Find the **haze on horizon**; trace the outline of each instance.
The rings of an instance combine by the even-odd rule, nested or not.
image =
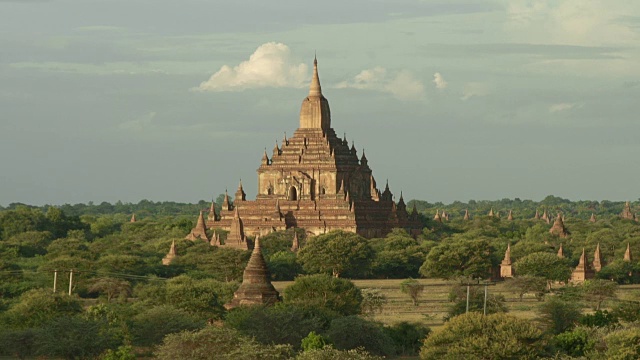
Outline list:
[[[0,0],[0,205],[21,202],[35,205],[110,201],[137,202],[142,199],[192,202],[217,196],[227,188],[233,193],[241,177],[249,199],[255,197],[256,171],[265,147],[269,151],[297,128],[300,102],[306,96],[313,56],[317,52],[323,93],[331,105],[333,129],[354,141],[359,155],[364,148],[380,188],[387,178],[396,197],[402,190],[406,199],[450,202],[455,200],[516,198],[540,200],[550,194],[574,200],[634,200],[640,197],[636,180],[640,177],[640,101],[640,3],[636,1],[529,0],[427,1],[328,1],[318,4],[289,0],[269,3],[253,0],[241,2],[86,0]]]

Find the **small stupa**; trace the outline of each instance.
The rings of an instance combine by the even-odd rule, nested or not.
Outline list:
[[[539,220],[540,219],[540,215],[538,210],[536,208],[536,211],[533,219],[535,220]]]
[[[131,223],[135,223],[137,220],[135,214],[136,213],[133,213],[130,220]]]
[[[489,213],[488,214],[489,217],[494,217],[495,215],[493,209],[494,208],[491,208]]]
[[[510,245],[509,243],[505,252],[505,256],[500,265],[500,277],[505,278],[509,278],[514,276],[514,273],[512,267],[511,254]]]
[[[600,244],[598,243],[596,247],[596,249],[594,253],[594,260],[592,264],[594,269],[596,273],[597,272],[601,271],[602,267],[604,266],[604,262],[602,258],[602,252],[601,254]]]
[[[210,222],[215,222],[219,220],[215,209],[215,202],[212,200],[210,207],[210,208],[207,219]]]
[[[177,256],[175,244],[175,240],[173,240],[169,251],[162,260],[162,264],[166,266],[170,265],[171,263]]]
[[[564,259],[564,253],[562,244],[560,244],[557,254],[558,258],[562,259],[563,257]]]
[[[439,210],[437,210],[435,215],[433,219],[433,220],[438,222],[442,222],[442,220]]]
[[[293,236],[291,251],[295,253],[296,252],[300,249],[300,245],[299,240],[297,234],[298,233],[294,231],[294,238]]]
[[[193,241],[200,239],[209,242],[209,239],[206,233],[206,229],[205,222],[203,214],[203,211],[200,211],[196,226],[192,229],[190,233],[185,237],[185,239]]]
[[[570,234],[565,227],[560,213],[559,212],[554,223],[551,229],[549,230],[550,234],[556,235],[562,238],[565,238]]]
[[[261,251],[259,236],[257,236],[254,243],[254,247],[251,256],[243,274],[243,279],[242,283],[234,295],[233,299],[228,303],[223,306],[228,310],[239,306],[248,305],[270,305],[274,304],[280,300],[278,292],[271,283],[270,278],[270,274]]]
[[[465,209],[465,213],[463,219],[463,220],[467,221],[470,220],[470,215],[468,209]]]
[[[579,263],[572,273],[571,278],[571,282],[584,282],[585,280],[593,278],[595,274],[588,264],[584,248],[583,249],[579,262]]]
[[[633,212],[631,211],[630,202],[628,201],[626,201],[624,208],[620,215],[623,219],[635,220],[635,216]]]
[[[633,259],[630,247],[630,243],[628,243],[627,246],[624,256],[623,261],[628,262],[632,262],[633,260]]]
[[[547,213],[546,208],[543,212],[543,214],[541,218],[543,220],[548,224],[550,223],[550,218]]]
[[[228,234],[224,244],[226,246],[245,250],[249,250],[249,246],[244,233],[244,229],[243,222],[240,216],[237,206],[235,209],[234,216],[230,231]]]
[[[596,216],[593,212],[590,217],[589,222],[594,223],[597,221]]]
[[[514,219],[512,214],[512,210],[509,210],[508,216],[507,219],[509,221],[513,221]]]

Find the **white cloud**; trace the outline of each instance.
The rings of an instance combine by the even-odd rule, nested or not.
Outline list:
[[[561,1],[553,0],[508,0],[507,5],[507,33],[521,41],[562,44],[587,45],[607,45],[636,43],[638,35],[628,26],[620,21],[626,16],[640,11],[640,3],[635,0],[565,0]]]
[[[385,68],[380,67],[376,67],[371,69],[367,69],[362,71],[350,80],[341,82],[336,85],[337,88],[350,88],[379,91],[389,93],[398,99],[406,101],[417,100],[423,99],[425,95],[424,85],[419,81],[413,78],[410,72],[403,70],[396,72],[391,75]]]
[[[551,113],[562,112],[560,111],[570,110],[574,108],[578,108],[582,107],[583,104],[571,103],[556,103],[558,104],[554,104],[549,107],[549,112]]]
[[[133,132],[141,132],[153,126],[153,121],[157,114],[157,113],[152,111],[144,115],[139,117],[136,119],[121,123],[117,126],[121,130]]]
[[[490,89],[486,84],[477,82],[471,82],[465,84],[463,90],[461,100],[465,101],[473,97],[477,97],[484,96],[488,95],[490,93]]]
[[[437,72],[433,74],[434,78],[433,82],[435,85],[437,89],[441,90],[446,88],[448,84],[444,79],[442,75],[438,72]]]
[[[239,91],[252,88],[275,87],[301,87],[308,83],[308,66],[303,63],[295,64],[292,60],[290,49],[286,44],[270,42],[259,46],[250,57],[233,68],[227,65],[223,66],[206,81],[202,82],[195,90],[202,91]]]

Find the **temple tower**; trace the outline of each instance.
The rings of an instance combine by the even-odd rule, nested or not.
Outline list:
[[[299,240],[297,234],[294,229],[294,238],[293,236],[291,251],[295,253],[300,249],[300,245]]]
[[[510,244],[508,244],[508,246],[505,252],[505,256],[500,265],[500,277],[504,278],[513,277],[514,273],[512,267],[511,255]]]
[[[558,258],[563,259],[565,257],[564,254],[563,248],[562,244],[560,244],[557,254]]]
[[[559,212],[554,223],[551,229],[549,230],[550,234],[556,235],[560,237],[561,238],[566,238],[569,234],[564,225],[561,214]]]
[[[508,216],[507,219],[509,221],[513,221],[514,219],[512,214],[512,210],[509,210]]]
[[[535,220],[539,220],[540,219],[540,215],[538,210],[536,208],[536,211],[533,219]]]
[[[594,253],[594,260],[592,264],[594,269],[596,273],[597,272],[601,271],[602,267],[604,266],[604,262],[602,258],[602,254],[601,252],[600,245],[598,242],[596,249]]]
[[[470,215],[468,209],[465,209],[465,213],[463,219],[463,220],[467,221],[470,220]]]
[[[580,258],[579,263],[572,273],[571,278],[571,282],[583,282],[594,277],[594,271],[589,267],[587,259],[585,253],[584,247]]]
[[[135,223],[137,220],[135,214],[136,213],[132,214],[130,221],[131,223]]]
[[[243,279],[242,283],[234,295],[233,299],[228,303],[224,305],[227,310],[240,306],[245,305],[272,305],[279,301],[279,294],[270,281],[270,274],[261,251],[259,236],[256,237],[254,247],[251,256],[243,274]]]
[[[594,223],[597,221],[596,217],[594,213],[592,213],[590,218],[589,221],[589,222]]]
[[[166,266],[170,265],[177,256],[175,244],[175,240],[173,240],[169,251],[162,260],[162,264]]]
[[[208,235],[207,237],[205,223],[203,213],[203,211],[200,211],[196,225],[191,231],[191,232],[184,238],[188,240],[194,241],[198,239],[203,240],[209,242]]]
[[[626,201],[624,208],[620,215],[623,219],[635,220],[635,216],[631,210],[630,203],[629,201]]]
[[[628,262],[632,262],[633,260],[631,251],[630,247],[630,243],[628,243],[627,246],[624,256],[623,261]]]

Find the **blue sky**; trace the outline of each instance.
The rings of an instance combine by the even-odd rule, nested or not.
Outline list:
[[[300,102],[306,95],[313,55],[317,51],[323,92],[331,104],[333,128],[365,151],[379,184],[388,178],[393,192],[429,201],[515,198],[541,199],[549,194],[575,199],[637,200],[640,171],[640,103],[640,4],[636,1],[552,0],[506,1],[294,1],[108,0],[0,1],[0,205],[21,201],[29,204],[155,200],[195,201],[214,197],[228,188],[233,191],[241,177],[249,197],[255,196],[256,173],[263,151],[297,128]]]

